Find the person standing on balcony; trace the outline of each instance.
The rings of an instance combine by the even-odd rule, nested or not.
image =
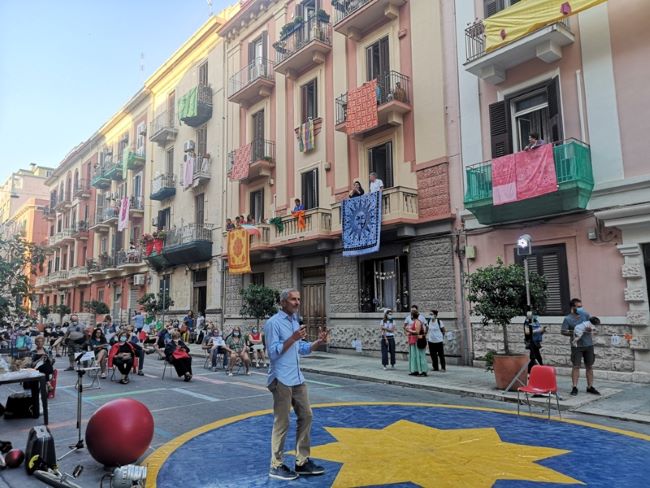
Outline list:
[[[352,189],[349,193],[349,198],[353,198],[357,197],[362,196],[365,192],[361,184],[358,180],[354,180]]]
[[[539,138],[539,134],[536,132],[532,132],[529,134],[529,138],[528,143],[524,148],[525,151],[531,150],[541,146],[545,144],[546,142],[542,139]]]
[[[369,175],[370,187],[370,193],[372,193],[383,190],[384,188],[384,184],[382,180],[378,178],[377,173],[372,171]]]
[[[293,212],[304,211],[305,209],[304,205],[302,204],[300,199],[296,198],[294,201],[295,205],[293,211]]]

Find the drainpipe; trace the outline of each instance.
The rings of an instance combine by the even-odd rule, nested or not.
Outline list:
[[[456,233],[456,253],[458,258],[460,282],[459,286],[460,292],[460,319],[463,324],[462,330],[464,335],[463,340],[463,359],[465,365],[472,365],[472,360],[473,348],[472,339],[471,322],[470,318],[467,314],[466,307],[466,302],[464,285],[465,279],[464,264],[463,259],[464,253],[461,249],[461,235],[460,231]],[[466,233],[465,235],[465,244],[466,242]]]

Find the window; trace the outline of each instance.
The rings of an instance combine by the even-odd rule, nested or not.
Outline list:
[[[366,69],[367,73],[366,77],[366,81],[377,79],[380,86],[382,86],[386,77],[390,70],[389,50],[388,37],[385,37],[366,48]]]
[[[264,110],[260,110],[252,115],[252,161],[258,161],[264,158],[265,154],[265,123]]]
[[[173,175],[174,155],[174,147],[170,148],[166,151],[165,171],[165,175],[169,176]]]
[[[165,294],[168,298],[171,294],[171,275],[165,275],[160,278],[159,292],[164,298]]]
[[[313,79],[301,87],[301,122],[304,123],[311,119],[315,119],[318,117],[317,100],[317,80]]]
[[[532,253],[528,258],[529,270],[534,271],[546,278],[548,286],[548,291],[546,307],[541,313],[548,315],[564,315],[569,313],[569,308],[570,294],[566,253],[566,249],[564,244],[557,245],[537,246],[532,248]],[[523,265],[523,256],[517,256],[515,248],[515,262],[519,264]]]
[[[171,128],[175,126],[175,91],[173,91],[168,94],[167,102],[168,124]]]
[[[158,211],[158,215],[157,222],[157,227],[160,231],[160,229],[164,229],[168,230],[170,228],[171,216],[171,208],[166,208]]]
[[[369,172],[375,172],[378,178],[382,180],[384,184],[384,188],[389,188],[394,185],[393,180],[392,149],[392,142],[386,142],[386,143],[373,147],[368,150],[368,154]]]
[[[495,14],[506,8],[519,2],[521,0],[484,0],[484,15],[486,18]]]
[[[140,122],[136,129],[136,145],[135,152],[140,156],[144,156],[145,152],[145,135],[146,127],[144,122]]]
[[[200,194],[195,197],[195,223],[202,225],[205,220],[205,201],[204,194]]]
[[[125,149],[128,145],[129,141],[128,132],[127,132],[123,134],[118,143],[118,162],[122,161],[124,155],[124,151]]]
[[[98,301],[100,302],[104,302],[104,290],[98,290]]]
[[[375,312],[383,308],[387,307],[397,312],[408,311],[410,307],[408,287],[408,259],[406,255],[391,257],[360,262],[360,311],[365,312]]]
[[[248,50],[249,73],[248,82],[252,81],[258,78],[267,76],[267,65],[266,61],[267,57],[267,51],[268,33],[264,32],[260,37],[249,43]]]
[[[508,96],[502,101],[489,105],[489,111],[492,157],[494,158],[522,150],[528,142],[528,137],[531,132],[537,132],[540,138],[547,142],[560,142],[563,138],[559,91],[559,78],[555,77],[547,82],[537,85],[519,93]]]
[[[103,254],[108,252],[108,238],[106,237],[102,237],[100,241],[100,254]]]
[[[198,81],[199,85],[202,85],[207,86],[208,84],[208,61],[205,61],[199,66],[198,71]]]
[[[318,177],[318,169],[313,169],[313,170],[305,172],[301,174],[302,194],[301,196],[302,202],[306,210],[317,208],[319,204]]]
[[[75,252],[74,247],[71,247],[69,253],[69,268],[72,268],[76,266],[75,257]]]
[[[137,199],[138,199],[142,197],[142,173],[138,173],[133,179],[133,195],[131,195]],[[139,204],[139,201],[134,203]]]
[[[251,284],[254,285],[260,286],[264,286],[264,274],[263,272],[259,272],[257,273],[252,273],[251,276]]]
[[[196,130],[197,144],[197,154],[200,158],[207,154],[207,124],[206,124]]]
[[[250,214],[253,218],[256,223],[263,221],[264,217],[264,189],[259,189],[261,190],[254,191],[250,193]]]

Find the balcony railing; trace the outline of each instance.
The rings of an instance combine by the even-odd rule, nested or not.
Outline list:
[[[276,42],[273,46],[276,52],[276,60],[275,71],[287,75],[292,78],[296,75],[317,64],[322,64],[325,60],[326,54],[331,50],[332,40],[332,27],[328,21],[320,20],[316,15],[293,27],[292,32]]]
[[[170,230],[165,240],[165,247],[187,244],[188,243],[199,240],[203,240],[212,242],[212,230],[207,228],[202,224],[186,224],[179,228]]]
[[[109,179],[117,181],[121,181],[123,178],[123,163],[120,158],[117,162],[109,164],[105,167],[105,174]],[[126,157],[123,154],[122,157]]]
[[[129,200],[130,200],[129,207],[129,212],[132,213],[140,213],[144,212],[144,197],[142,196],[131,196]]]
[[[187,224],[179,228],[170,230],[165,240],[163,251],[163,255],[170,265],[175,265],[207,261],[212,258],[212,230],[206,227],[202,224]]]
[[[111,178],[107,174],[107,166],[100,165],[96,168],[91,181],[91,185],[96,188],[101,189],[108,189],[111,185]]]
[[[153,178],[151,185],[151,190],[150,199],[161,201],[170,198],[176,194],[176,184],[174,175],[170,174],[162,174]]]
[[[79,179],[75,185],[73,194],[75,198],[89,198],[90,194],[90,185],[88,181],[84,179]]]
[[[48,284],[50,284],[59,283],[68,279],[68,271],[66,270],[61,270],[53,272],[49,275]]]
[[[48,238],[48,246],[56,246],[72,238],[74,231],[70,228],[64,229],[56,233]]]
[[[54,206],[50,205],[50,206],[43,207],[43,213],[46,220],[54,220],[56,217],[56,210],[55,212]]]
[[[198,127],[208,121],[212,116],[212,91],[210,86],[199,84],[191,89],[191,90],[178,100],[178,115],[180,120],[184,123],[192,127]]]
[[[80,280],[85,279],[89,277],[89,271],[87,266],[79,266],[70,268],[68,278],[71,280]]]
[[[48,284],[48,276],[40,276],[36,278],[35,285],[38,289],[38,287],[42,287]]]
[[[193,168],[193,179],[192,181],[194,186],[197,186],[206,182],[211,179],[211,160],[209,157],[205,157],[201,155],[197,155]]]
[[[145,166],[146,156],[143,150],[139,152],[129,151],[127,158],[127,169],[136,171],[140,169]]]
[[[464,200],[466,208],[473,213],[481,224],[490,224],[541,217],[585,209],[589,201],[594,184],[591,161],[590,148],[587,144],[575,139],[570,139],[556,144],[553,150],[558,191],[532,198],[495,206],[492,197],[492,160],[466,167],[467,187]]]
[[[273,87],[275,83],[274,78],[274,65],[270,60],[263,58],[257,58],[238,72],[233,75],[229,80],[228,91],[228,97],[231,102],[250,105],[270,95]]]
[[[299,241],[329,234],[332,229],[332,218],[331,211],[327,209],[315,208],[306,211],[304,218],[304,229],[299,228],[299,224],[298,219],[290,215],[282,217],[283,230],[275,229],[275,234],[271,243],[289,243],[292,241]]]
[[[354,40],[358,40],[371,30],[375,29],[383,23],[396,19],[399,14],[399,7],[405,4],[406,0],[337,0],[332,2],[335,13],[334,29],[338,32],[343,34]]]
[[[84,240],[88,238],[89,222],[82,220],[75,223],[72,227],[72,237]]]
[[[117,256],[117,266],[120,267],[138,266],[144,264],[144,257],[141,249],[135,248],[137,249],[122,250],[118,251]]]
[[[64,192],[66,193],[61,193],[57,199],[56,207],[56,210],[63,210],[69,208],[71,204],[70,192]]]
[[[250,153],[249,170],[248,177],[243,180],[246,181],[261,177],[270,177],[271,171],[275,164],[275,145],[274,141],[261,139],[257,139],[249,143],[251,147]],[[231,151],[228,155],[228,172],[232,171],[237,151]]]
[[[178,131],[175,120],[174,114],[166,111],[157,114],[151,123],[150,134],[150,140],[157,143],[161,146],[165,146],[166,144],[175,140]]]
[[[119,210],[114,207],[108,207],[106,208],[98,208],[96,216],[96,222],[107,224],[117,220],[119,215]]]

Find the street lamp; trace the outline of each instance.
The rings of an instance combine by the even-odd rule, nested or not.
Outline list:
[[[531,311],[531,303],[530,292],[529,275],[528,258],[532,253],[532,237],[528,234],[524,234],[518,238],[517,243],[517,256],[523,256],[525,276],[526,297],[527,305],[527,313]]]

